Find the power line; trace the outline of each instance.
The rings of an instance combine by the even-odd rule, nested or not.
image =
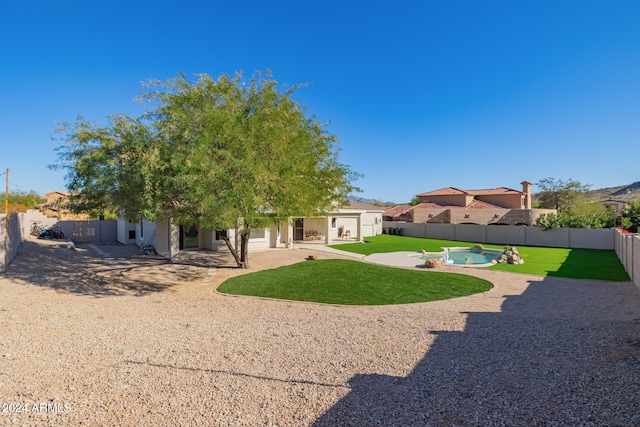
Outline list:
[[[18,187],[22,189],[26,190],[29,192],[34,193],[39,195],[39,192],[29,188],[23,186],[15,183],[11,181],[8,181],[11,186]],[[0,176],[1,176],[6,173],[2,173],[4,174],[0,174]]]

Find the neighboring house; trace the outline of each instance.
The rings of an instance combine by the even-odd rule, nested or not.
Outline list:
[[[531,183],[524,180],[522,191],[504,187],[476,190],[466,190],[450,187],[423,193],[417,195],[419,204],[415,206],[402,205],[385,211],[383,215],[384,219],[390,221],[402,221],[418,223],[477,224],[524,225],[534,225],[537,218],[544,213],[555,213],[555,210],[531,208]]]
[[[363,241],[364,237],[382,234],[382,208],[350,201],[348,206],[336,209],[323,216],[311,217],[292,217],[286,224],[274,225],[265,228],[252,230],[249,242],[249,251],[269,248],[283,248],[290,247],[296,242],[321,243],[327,244],[333,241],[355,240]],[[118,221],[118,242],[125,244],[152,245],[158,253],[171,258],[183,250],[193,249],[226,250],[226,244],[215,231],[201,229],[196,225],[180,225],[167,220],[132,222],[120,217]],[[235,229],[231,229],[226,231],[231,241],[239,248],[239,236]]]
[[[617,215],[621,214],[626,210],[628,205],[628,201],[622,200],[609,199],[605,201],[604,200],[603,204],[608,211]]]
[[[69,205],[70,192],[52,191],[45,194],[46,201],[39,206],[39,210],[48,217],[54,217],[60,220],[86,220],[90,218],[87,214],[75,214],[70,211],[68,207]]]
[[[607,195],[609,198],[602,202],[605,207],[608,211],[617,215],[621,215],[629,206],[630,202],[640,199],[640,181],[638,181],[619,189]]]

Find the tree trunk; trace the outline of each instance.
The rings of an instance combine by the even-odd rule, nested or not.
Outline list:
[[[250,230],[245,230],[241,235],[241,253],[240,257],[241,257],[242,268],[249,268],[248,259],[248,241],[249,243]]]
[[[238,267],[242,268],[243,267],[243,263],[241,259],[236,251],[234,247],[231,243],[227,235],[227,231],[217,231],[218,235],[224,240],[227,246],[234,258],[236,262]]]

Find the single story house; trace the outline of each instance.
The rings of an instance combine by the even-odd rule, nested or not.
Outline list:
[[[382,234],[382,208],[351,201],[348,206],[336,209],[322,216],[310,217],[291,217],[287,223],[252,230],[249,242],[249,251],[270,248],[283,248],[292,247],[297,242],[328,244],[334,241],[363,241],[365,237]],[[136,222],[119,217],[117,229],[117,240],[121,243],[153,246],[157,252],[170,258],[176,255],[182,250],[194,249],[227,250],[225,243],[215,231],[201,229],[197,224],[182,225],[166,220],[160,220],[153,222],[144,221]],[[229,229],[226,234],[239,248],[239,235],[235,229]]]

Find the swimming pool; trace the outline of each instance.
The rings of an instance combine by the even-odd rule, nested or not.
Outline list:
[[[472,266],[476,267],[481,266],[487,266],[495,264],[502,253],[502,250],[482,248],[482,249],[463,247],[453,247],[449,248],[443,248],[443,252],[434,252],[418,255],[421,259],[426,260],[432,258],[441,258],[445,264],[450,264],[464,266]]]

